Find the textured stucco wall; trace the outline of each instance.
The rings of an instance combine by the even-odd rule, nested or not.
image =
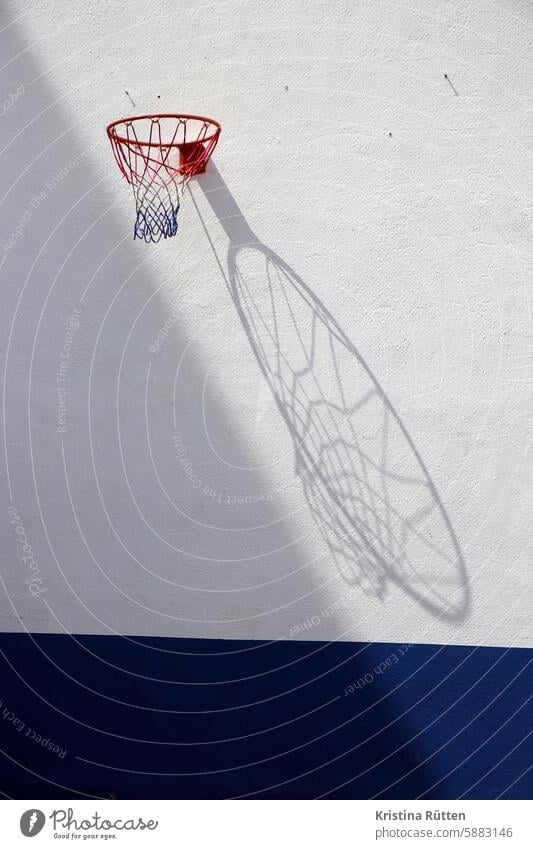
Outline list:
[[[1,30],[2,87],[0,195],[2,203],[0,336],[5,367],[2,533],[6,600],[0,612],[0,630],[283,639],[324,639],[526,645],[533,496],[531,476],[531,163],[532,10],[526,2],[296,2],[190,3],[50,2],[9,4]],[[121,115],[159,111],[194,111],[220,119],[224,129],[213,166],[185,195],[178,237],[154,246],[132,242],[133,198],[115,167],[104,126]],[[58,403],[65,403],[64,432],[58,432]],[[26,580],[40,578],[33,595]]]

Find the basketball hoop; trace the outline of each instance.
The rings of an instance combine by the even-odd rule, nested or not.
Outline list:
[[[148,242],[158,242],[161,238],[173,237],[178,230],[177,218],[181,198],[188,181],[192,176],[204,172],[207,163],[217,143],[221,130],[220,123],[200,116],[175,114],[160,114],[126,118],[115,121],[108,125],[107,131],[117,163],[123,175],[132,187],[136,204],[136,218],[134,226],[134,238],[140,238]]]

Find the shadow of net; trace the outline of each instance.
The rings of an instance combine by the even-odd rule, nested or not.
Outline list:
[[[469,590],[464,560],[449,517],[421,457],[395,409],[363,358],[328,310],[289,265],[256,238],[217,172],[217,188],[204,193],[230,239],[226,269],[216,256],[250,344],[292,439],[296,472],[312,516],[344,580],[368,595],[385,601],[391,585],[399,586],[432,615],[450,621],[463,621],[469,610]]]

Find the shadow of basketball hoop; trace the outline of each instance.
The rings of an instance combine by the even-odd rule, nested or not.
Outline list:
[[[470,610],[470,592],[464,558],[449,518],[430,475],[404,424],[365,360],[324,305],[293,269],[258,239],[249,226],[214,164],[200,182],[209,204],[230,240],[225,264],[220,260],[196,201],[195,205],[255,356],[293,441],[296,471],[312,515],[345,581],[367,594],[385,600],[389,584],[399,586],[431,614],[450,622],[464,621]]]

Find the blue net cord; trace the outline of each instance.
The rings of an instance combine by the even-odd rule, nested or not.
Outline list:
[[[145,242],[157,242],[162,238],[168,238],[176,235],[178,228],[178,223],[177,219],[180,206],[179,200],[174,204],[166,204],[161,200],[155,200],[147,205],[137,208],[137,214],[134,226],[134,239],[144,239]]]

